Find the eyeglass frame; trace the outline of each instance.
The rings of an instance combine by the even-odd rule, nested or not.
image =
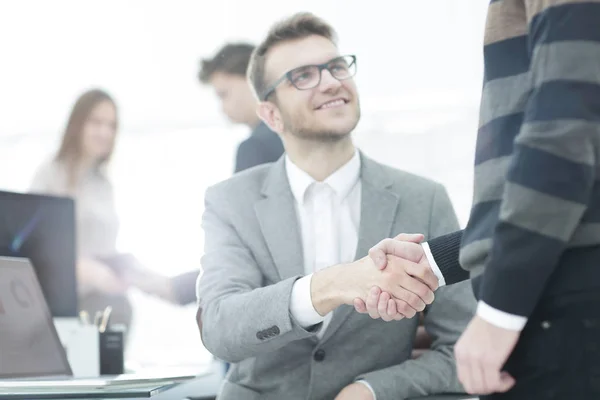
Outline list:
[[[325,63],[299,66],[287,72],[267,88],[263,93],[261,97],[261,101],[266,101],[269,96],[274,93],[276,89],[283,81],[287,80],[298,90],[308,90],[317,87],[321,82],[323,69],[327,69],[333,77],[339,81],[350,79],[356,75],[357,65],[357,59],[355,55],[345,55],[333,58]],[[297,87],[293,82],[291,77],[294,72],[301,68],[318,67],[319,78],[315,86],[302,89]],[[355,69],[354,73],[346,78],[342,79],[336,78],[329,68],[330,64],[337,60],[347,58],[345,57],[350,57],[352,61],[349,65],[349,68],[354,65]]]

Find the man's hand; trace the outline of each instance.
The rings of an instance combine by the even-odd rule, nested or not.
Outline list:
[[[423,310],[427,304],[431,304],[434,299],[433,291],[437,288],[438,282],[437,278],[430,268],[388,254],[387,266],[384,270],[380,270],[369,256],[349,264],[335,266],[316,272],[311,278],[311,297],[315,310],[321,315],[325,315],[342,304],[352,305],[356,298],[366,299],[369,292],[375,285],[387,293],[395,308],[390,311],[410,317]]]
[[[150,295],[156,296],[170,303],[176,303],[176,299],[172,283],[169,277],[156,273],[146,268],[137,268],[135,269],[130,269],[125,271],[124,276],[124,280],[133,286]]]
[[[335,400],[374,400],[373,394],[367,386],[363,384],[359,383],[354,383],[345,387],[335,398]]]
[[[420,244],[425,237],[421,234],[401,234],[392,239],[385,239],[369,250],[369,256],[380,269],[384,269],[387,265],[387,255],[393,255],[416,264],[420,267],[420,271],[429,275],[434,275],[421,245]],[[399,320],[405,317],[413,317],[415,313],[411,312],[405,313],[400,310],[401,305],[398,301],[394,300],[390,294],[383,291],[378,287],[373,287],[369,293],[367,299],[356,298],[353,305],[358,313],[367,313],[374,319],[381,318],[385,321]],[[437,277],[435,285],[431,290],[437,290]],[[419,275],[414,278],[421,279]],[[413,311],[423,311],[415,309]]]
[[[421,234],[409,234],[401,233],[392,239],[388,238],[383,240],[369,250],[369,255],[379,269],[384,269],[387,265],[387,255],[392,255],[419,264],[425,264],[430,267],[422,247],[420,244],[425,237]]]
[[[123,295],[128,289],[129,285],[125,282],[109,267],[103,263],[91,258],[83,258],[77,261],[77,272],[78,284],[86,290],[93,290],[102,293],[113,295]]]
[[[520,331],[507,330],[493,325],[475,315],[455,346],[455,354],[457,365],[458,378],[468,393],[483,395],[498,392],[507,392],[515,383],[514,378],[501,370],[516,344],[520,335]]]

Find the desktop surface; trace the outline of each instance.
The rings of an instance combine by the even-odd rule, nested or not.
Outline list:
[[[433,395],[414,398],[408,399],[411,400],[478,400],[478,397],[466,394],[450,394],[446,395]]]
[[[152,396],[142,395],[135,397],[128,395],[124,391],[124,395],[117,398],[126,398],[134,400],[139,399],[168,400],[185,400],[189,398],[196,400],[207,400],[215,398],[223,379],[222,367],[216,364],[212,366],[207,367],[205,371],[195,371],[200,374],[195,378],[183,382],[164,389],[158,390]],[[80,397],[69,396],[69,399],[75,400],[80,399],[102,399],[115,398],[115,393],[103,396],[102,391],[96,391],[96,394],[87,394]],[[49,390],[45,394],[43,390],[38,392],[38,396],[29,396],[26,400],[58,398]],[[182,372],[168,368],[165,371],[165,376],[175,376]],[[0,400],[10,400],[15,399],[15,397],[0,391]],[[3,382],[0,379],[0,390]]]

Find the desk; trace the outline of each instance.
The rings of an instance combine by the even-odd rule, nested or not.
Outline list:
[[[127,397],[126,400],[185,400],[187,396],[191,396],[195,399],[202,400],[214,400],[223,380],[222,366],[219,365],[216,371],[214,368],[208,373],[191,380],[186,381],[177,385],[170,389],[151,397],[145,397],[137,398]],[[95,398],[89,395],[79,398],[69,397],[73,400],[89,400],[93,398],[97,400],[108,399],[107,397],[102,397],[102,392],[98,391]],[[0,393],[0,400],[7,397]],[[35,399],[35,394],[30,398]],[[115,396],[109,399],[115,400]],[[54,394],[54,398],[58,397]]]
[[[164,392],[149,398],[130,398],[126,400],[185,400],[188,395],[202,400],[214,400],[223,380],[223,374],[217,370],[193,380],[180,384],[173,388]],[[458,400],[473,399],[468,395],[457,395],[447,395],[429,396],[414,398],[409,400]],[[95,399],[102,400],[102,396]],[[91,400],[88,398],[80,400]]]
[[[128,399],[131,400],[185,400],[187,395],[204,400],[214,400],[222,381],[222,375],[214,373],[209,375],[181,384],[174,388],[159,394],[150,398],[138,399]],[[456,394],[454,395],[448,395],[428,396],[410,399],[411,400],[455,400],[476,399],[467,395],[462,395]]]
[[[198,378],[188,382],[179,385],[173,388],[150,398],[138,399],[130,399],[133,400],[182,400],[186,399],[186,396],[192,396],[195,398],[200,398],[203,400],[214,400],[223,380],[222,375],[217,373],[212,373],[212,374]]]
[[[451,395],[437,395],[427,396],[409,399],[410,400],[468,400],[476,400],[479,398],[471,396],[467,394],[453,394]]]
[[[138,399],[129,399],[132,400],[185,400],[186,396],[191,396],[204,400],[214,400],[223,379],[221,375],[215,373],[184,383],[172,389],[157,395],[150,398]],[[426,396],[410,399],[411,400],[456,400],[477,399],[466,394],[455,394],[449,395]]]

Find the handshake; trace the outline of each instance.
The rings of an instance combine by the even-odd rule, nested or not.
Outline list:
[[[385,239],[371,249],[368,256],[349,264],[343,264],[324,269],[315,273],[311,281],[311,297],[314,308],[322,317],[343,304],[353,305],[359,313],[367,313],[373,318],[381,318],[385,321],[398,320],[406,317],[411,318],[434,301],[434,292],[438,287],[438,280],[431,267],[420,243],[425,237],[420,234],[401,234],[393,239]]]

